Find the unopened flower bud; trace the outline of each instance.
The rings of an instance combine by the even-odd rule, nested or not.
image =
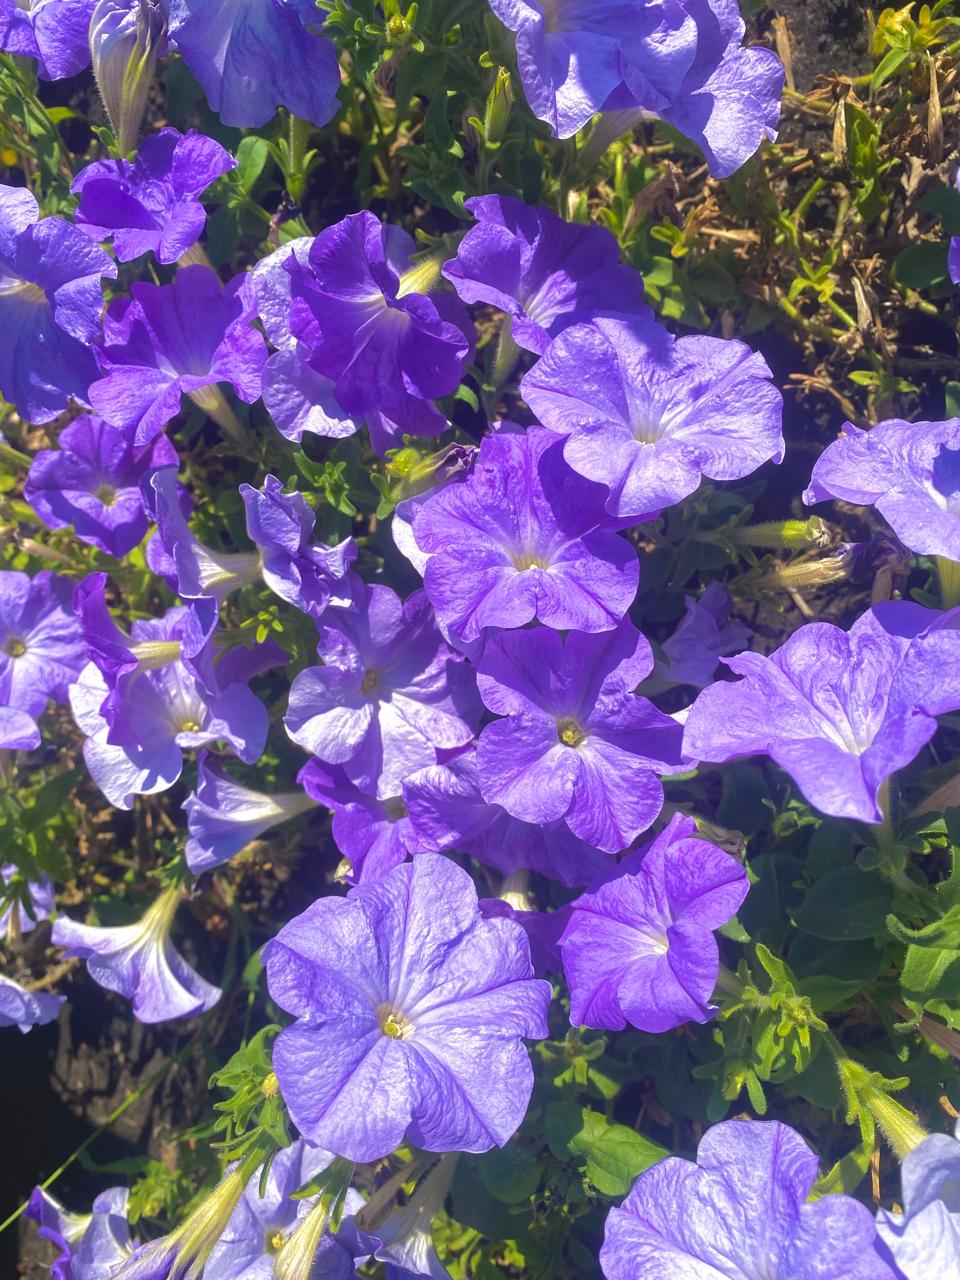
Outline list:
[[[484,137],[488,147],[498,147],[505,138],[514,100],[510,70],[501,66],[498,71],[496,79],[488,97],[484,120]]]
[[[166,44],[164,15],[156,0],[98,0],[91,19],[90,40],[92,62],[97,84],[122,155],[132,151],[136,145],[157,61]]]

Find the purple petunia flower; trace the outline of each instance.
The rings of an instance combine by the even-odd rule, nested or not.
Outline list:
[[[55,906],[55,896],[53,886],[49,878],[43,875],[39,880],[26,882],[26,896],[5,897],[0,893],[0,941],[5,936],[15,936],[32,931],[37,923],[48,918]],[[18,868],[11,862],[0,867],[0,879],[6,888],[18,874]]]
[[[49,701],[66,702],[68,687],[87,661],[87,649],[72,604],[73,583],[48,571],[42,571],[31,578],[21,571],[0,570],[0,706],[23,712],[33,720],[43,713]],[[20,723],[20,729],[26,734],[27,726]]]
[[[477,223],[461,241],[455,258],[444,264],[443,273],[466,303],[488,303],[505,312],[510,321],[512,337],[520,346],[541,356],[559,332],[600,312],[651,313],[644,301],[641,275],[621,261],[616,237],[598,224],[582,225],[565,222],[545,206],[534,208],[510,196],[487,195],[465,201]]]
[[[298,780],[313,801],[329,809],[333,814],[332,832],[337,848],[350,862],[349,884],[374,881],[405,861],[408,854],[421,851],[421,844],[410,817],[406,799],[408,787],[420,774],[415,774],[398,790],[398,794],[380,800],[355,786],[341,767],[324,765],[312,759],[298,774]]]
[[[218,178],[236,166],[236,161],[219,143],[192,130],[185,135],[172,128],[166,128],[142,140],[136,159],[100,160],[85,167],[75,178],[71,190],[80,196],[75,218],[76,225],[96,242],[112,237],[114,250],[120,262],[131,261],[151,250],[160,263],[173,263],[200,239],[207,217],[199,196]]]
[[[305,433],[341,439],[355,433],[361,425],[340,407],[336,399],[334,381],[310,367],[308,346],[300,342],[291,329],[294,277],[287,265],[294,263],[298,269],[309,270],[309,256],[313,239],[301,237],[288,242],[258,262],[251,271],[251,282],[256,295],[258,312],[269,340],[278,349],[269,358],[263,370],[262,381],[263,401],[276,427],[287,439],[299,443]]]
[[[188,836],[185,853],[189,868],[196,876],[227,861],[266,831],[313,808],[316,802],[303,792],[264,794],[243,786],[225,772],[216,759],[202,751],[198,756],[198,780],[196,789],[185,801],[183,807],[188,817]]]
[[[782,399],[764,359],[741,342],[698,335],[675,339],[654,322],[638,317],[609,317],[565,330],[521,382],[521,393],[545,426],[569,436],[563,456],[577,473],[608,486],[607,510],[618,517],[649,518],[649,513],[678,502],[696,490],[704,476],[714,480],[733,480],[748,475],[768,460],[781,461],[783,454]]]
[[[570,1023],[619,1031],[628,1023],[646,1032],[661,1033],[688,1022],[707,1022],[716,1010],[710,1003],[719,972],[719,954],[713,931],[735,916],[748,890],[745,870],[734,858],[697,836],[693,821],[677,815],[654,840],[621,862],[616,877],[573,902],[571,916],[560,941],[564,970],[570,989]]]
[[[246,764],[256,761],[264,749],[268,727],[267,710],[244,682],[253,672],[237,670],[234,678],[227,654],[215,670],[208,651],[202,651],[186,665],[182,639],[194,625],[190,609],[174,607],[161,620],[139,620],[131,627],[134,646],[144,646],[145,660],[130,649],[126,650],[134,665],[132,671],[119,668],[120,677],[104,676],[102,660],[89,662],[69,690],[70,704],[77,724],[86,736],[83,757],[95,782],[114,805],[129,810],[137,794],[155,794],[173,786],[183,769],[183,752],[223,739]]]
[[[32,750],[40,745],[41,737],[39,728],[31,716],[16,708],[0,706],[0,749],[17,750]]]
[[[24,1212],[40,1224],[39,1234],[61,1250],[61,1255],[50,1269],[51,1280],[103,1280],[113,1266],[129,1257],[133,1249],[127,1220],[128,1192],[126,1188],[114,1187],[103,1192],[94,1199],[90,1214],[75,1214],[68,1211],[52,1196],[40,1188],[35,1189]]]
[[[203,1272],[204,1280],[274,1280],[277,1254],[315,1203],[317,1196],[293,1200],[294,1193],[325,1169],[334,1158],[328,1152],[299,1140],[277,1153],[271,1165],[262,1197],[258,1171],[251,1178],[218,1243],[210,1255]],[[336,1233],[324,1233],[309,1270],[309,1280],[347,1280],[355,1275],[357,1266],[369,1257],[376,1243],[373,1239],[364,1239],[353,1225],[352,1216],[363,1206],[363,1199],[354,1189],[348,1188],[343,1203],[344,1220]]]
[[[808,506],[832,497],[859,505],[875,505],[905,546],[916,553],[960,560],[960,417],[941,422],[910,423],[896,419],[885,421],[864,432],[847,421],[839,438],[828,446],[814,466],[811,482],[802,499]]]
[[[948,252],[948,270],[951,281],[956,284],[960,284],[960,236],[953,236],[950,241]],[[960,170],[958,170],[955,180],[956,189],[960,192]]]
[[[483,920],[471,877],[446,858],[427,853],[340,898],[324,897],[288,924],[262,949],[271,997],[297,1021],[277,1036],[272,1063],[293,1121],[304,1136],[351,1160],[371,1161],[390,1153],[406,1139],[430,1151],[482,1151],[505,1144],[520,1125],[532,1091],[533,1073],[521,1037],[545,1037],[550,985],[534,979],[524,930],[509,919]]]
[[[57,1017],[60,1008],[65,1002],[65,998],[40,991],[29,991],[0,973],[0,1028],[17,1026],[24,1035],[35,1026],[46,1025]]]
[[[746,624],[731,618],[732,602],[718,582],[711,582],[700,598],[686,597],[684,615],[674,632],[662,645],[665,661],[656,661],[653,671],[644,683],[644,692],[648,694],[683,685],[702,689],[713,681],[720,658],[746,649],[753,632]]]
[[[337,94],[341,82],[337,54],[333,43],[319,34],[321,18],[314,8],[295,0],[161,0],[168,14],[171,39],[202,87],[210,107],[219,113],[224,124],[255,129],[269,122],[279,105],[286,107],[290,113],[321,127],[340,109]]]
[[[357,612],[329,610],[320,626],[318,652],[325,665],[304,670],[292,682],[285,725],[291,739],[328,764],[342,765],[349,779],[360,788],[386,800],[399,794],[402,780],[412,772],[437,762],[437,750],[461,747],[471,740],[479,711],[472,674],[461,658],[442,640],[427,598],[419,591],[403,602],[386,586],[373,586],[359,599]]]
[[[560,137],[571,137],[598,111],[632,114],[635,121],[657,115],[702,146],[714,176],[727,177],[753,155],[765,137],[775,139],[784,75],[782,63],[768,50],[741,48],[745,28],[735,0],[658,0],[654,3],[618,0],[490,0],[494,12],[516,35],[518,65],[530,109]]]
[[[101,277],[116,277],[117,268],[107,255],[70,223],[58,217],[39,218],[38,202],[28,190],[0,185],[0,323],[5,337],[0,350],[0,392],[28,422],[48,422],[65,409],[71,397],[86,404],[89,385],[97,376],[97,364],[89,344],[99,335],[103,305]]]
[[[934,1280],[960,1273],[960,1128],[959,1124],[955,1138],[944,1134],[930,1134],[904,1157],[901,1172],[903,1213],[897,1214],[881,1209],[877,1211],[878,1252],[895,1267],[897,1276],[907,1280]]]
[[[99,354],[104,376],[90,385],[89,400],[99,414],[123,430],[128,439],[138,444],[149,443],[180,410],[182,393],[190,396],[207,411],[212,388],[228,382],[242,401],[253,404],[260,396],[260,374],[268,352],[261,334],[250,325],[254,310],[248,276],[240,273],[223,288],[215,272],[197,264],[179,270],[169,286],[140,282],[132,284],[130,297],[111,301],[104,322],[105,340]]]
[[[563,457],[564,439],[538,427],[525,432],[506,430],[484,438],[471,473],[463,482],[446,485],[417,504],[412,520],[412,535],[425,556],[424,589],[442,624],[455,641],[473,642],[489,627],[516,628],[536,619],[553,628],[594,632],[612,629],[621,621],[635,598],[640,573],[635,548],[609,528],[610,518],[604,513],[604,490],[572,472]]]
[[[460,300],[451,295],[420,292],[422,273],[410,264],[415,242],[400,228],[383,225],[366,210],[348,217],[317,235],[304,259],[300,252],[288,253],[283,263],[291,278],[290,332],[299,344],[301,367],[332,381],[335,400],[344,413],[366,421],[374,448],[381,454],[403,433],[430,436],[441,433],[448,424],[432,402],[456,390],[472,346],[473,330]]]
[[[868,610],[847,632],[827,622],[803,625],[770,657],[750,652],[723,661],[742,681],[717,683],[702,691],[689,711],[684,732],[684,751],[697,760],[719,762],[759,753],[767,754],[789,773],[810,803],[826,814],[878,824],[883,818],[879,793],[884,782],[911,761],[936,732],[938,715],[960,707],[960,630],[933,627],[944,615],[902,601]]]
[[[142,1022],[151,1023],[192,1016],[210,1009],[221,997],[220,989],[204,981],[176,950],[168,934],[181,894],[180,888],[175,886],[163,893],[136,924],[119,927],[102,927],[80,924],[63,915],[59,916],[53,927],[52,943],[65,948],[65,956],[86,959],[89,974],[98,984],[131,1000],[135,1017]]]
[[[91,18],[96,0],[0,0],[0,48],[17,56],[35,58],[39,77],[49,80],[63,79],[83,71],[90,63],[89,31]]]
[[[590,886],[608,875],[613,864],[609,857],[573,834],[563,821],[536,823],[519,821],[499,805],[486,802],[481,793],[475,751],[467,752],[448,764],[439,764],[419,771],[404,781],[403,796],[419,847],[434,852],[457,850],[508,876],[523,868],[536,871],[569,886]]]
[[[374,1258],[387,1264],[385,1271],[387,1280],[405,1280],[409,1277],[426,1276],[433,1280],[451,1280],[450,1274],[440,1261],[433,1243],[433,1225],[451,1187],[458,1159],[457,1155],[444,1155],[436,1166],[421,1179],[407,1202],[375,1229],[376,1247]]]
[[[875,1226],[867,1208],[849,1196],[828,1194],[812,1203],[805,1203],[818,1173],[818,1160],[795,1131],[778,1121],[733,1120],[714,1125],[700,1141],[696,1163],[669,1156],[640,1175],[623,1204],[610,1210],[599,1264],[608,1280],[705,1280],[709,1277],[761,1277],[765,1280],[816,1280],[841,1276],[846,1280],[897,1280],[875,1249]]]
[[[487,726],[481,734],[476,755],[483,797],[526,823],[547,823],[562,820],[582,840],[610,853],[623,849],[655,820],[664,802],[659,775],[682,771],[680,725],[632,691],[653,666],[647,640],[627,621],[613,631],[592,635],[573,632],[565,639],[544,627],[498,635],[487,643],[477,671],[480,694],[488,708],[502,718]]]
[[[33,457],[23,495],[46,526],[57,529],[73,526],[77,537],[111,556],[122,558],[144,539],[149,523],[139,485],[145,473],[158,467],[177,466],[177,451],[163,435],[144,447],[130,444],[119,430],[95,416],[86,415],[72,421],[59,435],[57,450],[42,450]]]
[[[243,483],[239,490],[245,506],[248,535],[260,550],[262,576],[267,586],[282,599],[315,618],[320,617],[328,606],[349,607],[362,587],[350,568],[357,557],[357,546],[351,536],[335,546],[310,542],[317,517],[300,492],[284,493],[281,481],[268,474],[260,490]]]

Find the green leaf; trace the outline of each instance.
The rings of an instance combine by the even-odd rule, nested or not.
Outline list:
[[[891,272],[894,282],[919,290],[923,290],[948,279],[948,247],[945,243],[941,244],[924,243],[911,246],[898,255],[893,262]]]
[[[555,1157],[561,1160],[585,1160],[584,1170],[588,1179],[600,1193],[614,1197],[626,1195],[638,1175],[667,1155],[665,1149],[626,1126],[609,1122],[602,1114],[569,1102],[555,1102],[548,1105],[545,1117],[547,1143]]]
[[[519,1204],[529,1199],[536,1191],[540,1182],[540,1173],[537,1161],[527,1149],[514,1143],[502,1149],[495,1149],[473,1162],[476,1172],[487,1191],[497,1200],[505,1204]]]
[[[886,918],[890,911],[893,898],[892,886],[880,875],[853,867],[836,870],[822,877],[810,889],[795,916],[796,925],[807,933],[829,941],[843,941],[879,937],[886,933]]]
[[[912,945],[908,948],[901,975],[901,987],[906,996],[924,1001],[934,999],[955,1000],[960,998],[960,950],[948,949],[936,949]]]
[[[237,175],[244,190],[250,193],[265,168],[270,152],[269,144],[263,137],[252,135],[242,139],[237,150]]]
[[[947,418],[960,416],[960,382],[952,381],[948,381],[945,388],[945,415]]]

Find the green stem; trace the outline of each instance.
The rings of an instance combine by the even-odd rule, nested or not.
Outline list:
[[[944,608],[948,609],[960,604],[960,563],[938,555],[936,559],[937,570],[940,584],[941,599]]]
[[[289,120],[288,146],[289,150],[289,167],[286,175],[288,192],[295,203],[299,204],[303,198],[306,182],[306,176],[304,172],[304,164],[308,146],[309,137],[313,127],[311,123],[291,114]]]

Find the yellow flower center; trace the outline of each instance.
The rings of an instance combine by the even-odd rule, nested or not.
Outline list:
[[[412,1037],[414,1029],[413,1025],[403,1013],[391,1005],[383,1004],[377,1007],[376,1014],[380,1026],[385,1036],[397,1040],[407,1040]]]
[[[587,735],[581,726],[573,719],[568,716],[558,721],[557,726],[558,740],[565,745],[574,748],[579,747],[585,740]]]
[[[103,481],[98,487],[95,493],[96,498],[105,506],[110,507],[115,505],[117,499],[116,490],[113,486]]]
[[[4,648],[5,652],[11,657],[15,659],[21,657],[27,652],[27,645],[21,637],[13,636],[6,641]]]
[[[371,669],[366,671],[361,682],[361,689],[363,693],[369,696],[375,693],[378,689],[380,685],[380,674],[375,670]]]
[[[269,1254],[277,1254],[283,1246],[285,1239],[283,1232],[277,1230],[267,1234],[265,1242],[265,1251]]]

